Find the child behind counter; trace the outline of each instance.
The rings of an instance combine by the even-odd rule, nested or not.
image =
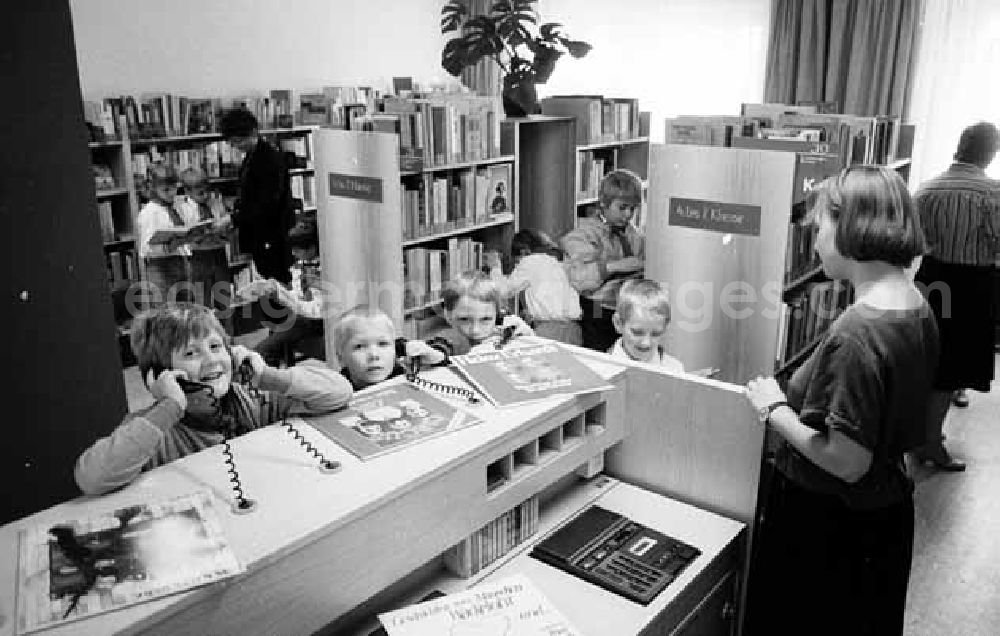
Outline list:
[[[515,263],[513,270],[509,276],[503,276],[498,263],[491,263],[490,276],[495,281],[503,296],[508,297],[523,291],[526,314],[536,335],[575,345],[582,345],[582,333],[579,321],[582,314],[579,294],[570,284],[566,269],[561,261],[562,253],[557,244],[544,232],[532,229],[521,229],[511,239],[511,255]]]
[[[672,373],[684,373],[684,368],[681,362],[664,351],[662,341],[670,320],[670,309],[667,294],[657,282],[645,279],[627,281],[623,283],[618,295],[616,310],[612,317],[614,328],[621,335],[608,352],[614,357],[648,363],[659,366]]]
[[[334,328],[335,351],[339,362],[342,366],[341,374],[348,379],[355,390],[360,390],[404,373],[405,369],[397,356],[397,342],[403,339],[396,338],[396,329],[390,317],[380,309],[367,305],[358,305],[343,313],[336,321]],[[449,357],[440,346],[436,348],[420,340],[407,340],[405,344],[405,358],[418,359],[423,366],[433,366],[446,363]]]
[[[429,340],[428,344],[441,348],[451,356],[468,354],[474,347],[491,346],[502,338],[504,329],[513,328],[512,336],[534,335],[532,328],[522,319],[516,316],[504,315],[502,308],[502,297],[497,283],[481,271],[470,270],[461,274],[455,279],[447,283],[442,293],[444,316],[449,326]]]
[[[237,436],[280,420],[283,416],[327,413],[344,406],[352,395],[351,385],[339,374],[319,363],[303,363],[285,370],[268,366],[260,355],[240,345],[230,345],[226,334],[211,309],[192,303],[172,303],[140,313],[132,322],[131,343],[142,377],[155,400],[152,405],[129,414],[111,434],[98,440],[77,459],[74,475],[78,485],[85,494],[101,494],[129,484],[145,471],[223,442],[224,436]],[[259,390],[254,394],[244,385],[234,383],[234,372],[246,361],[252,369],[250,384]],[[198,383],[193,391],[188,382]]]

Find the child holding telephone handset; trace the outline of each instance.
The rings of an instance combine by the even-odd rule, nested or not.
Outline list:
[[[84,494],[101,494],[129,484],[144,471],[223,442],[224,437],[234,437],[280,420],[283,416],[326,413],[345,406],[352,394],[351,385],[343,376],[320,364],[304,363],[284,370],[267,366],[261,356],[243,346],[229,346],[227,336],[212,311],[202,305],[175,303],[141,313],[132,323],[131,344],[145,382],[156,401],[152,406],[126,415],[122,423],[107,437],[101,438],[79,456],[73,473]],[[237,383],[243,373],[257,391]]]
[[[491,347],[510,336],[530,336],[535,334],[532,329],[521,317],[504,314],[502,310],[502,297],[497,283],[484,273],[475,270],[465,272],[447,283],[442,293],[444,316],[449,326],[427,341],[429,345],[440,348],[450,355],[463,355],[478,347]]]

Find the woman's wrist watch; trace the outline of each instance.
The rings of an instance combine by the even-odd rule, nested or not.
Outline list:
[[[758,412],[759,419],[763,423],[768,423],[770,417],[775,410],[783,406],[789,406],[788,402],[781,400],[760,408]]]

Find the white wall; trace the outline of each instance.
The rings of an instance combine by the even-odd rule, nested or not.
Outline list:
[[[663,118],[680,115],[738,115],[741,102],[762,101],[770,5],[769,0],[623,0],[613,3],[590,0],[540,0],[540,14],[544,21],[561,23],[570,37],[591,43],[595,47],[584,59],[561,58],[550,81],[538,90],[541,95],[585,93],[638,97],[642,110],[652,110],[652,138],[663,141]]]
[[[385,88],[393,75],[409,75],[422,82],[449,79],[438,63],[445,38],[439,33],[440,0],[71,0],[83,93],[89,99],[125,92],[166,91],[190,95],[230,95],[271,88],[309,89],[334,84],[372,84]],[[621,0],[613,4],[602,0],[539,0],[539,11],[544,21],[561,22],[570,36],[590,42],[595,48],[585,59],[561,59],[548,85],[540,87],[540,94],[594,93],[638,97],[642,108],[653,112],[652,138],[662,140],[664,117],[685,114],[738,114],[740,102],[762,100],[770,0]]]
[[[70,0],[83,93],[89,99],[123,93],[138,94],[144,91],[166,91],[195,96],[225,96],[275,88],[310,89],[326,85],[349,84],[389,86],[392,76],[410,76],[424,82],[448,76],[440,67],[440,53],[444,40],[439,31],[440,0]]]

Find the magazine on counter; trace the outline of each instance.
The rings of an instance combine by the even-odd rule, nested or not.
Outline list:
[[[494,581],[481,583],[467,590],[437,598],[379,615],[379,619],[389,636],[580,636],[580,632],[560,613],[526,575],[516,574]]]
[[[454,406],[404,381],[384,383],[375,389],[355,395],[346,409],[309,420],[312,426],[363,460],[401,449],[437,436],[482,423],[481,419],[462,409]]]
[[[499,408],[547,398],[556,395],[581,394],[610,389],[611,385],[571,352],[552,342],[503,348],[499,350],[453,356],[451,361],[460,374],[492,403]]]
[[[22,634],[90,617],[219,581],[243,572],[215,514],[211,497],[204,491],[163,501],[138,504],[91,516],[22,529],[19,534],[17,590],[17,632]],[[87,633],[86,627],[80,626],[81,633]]]

